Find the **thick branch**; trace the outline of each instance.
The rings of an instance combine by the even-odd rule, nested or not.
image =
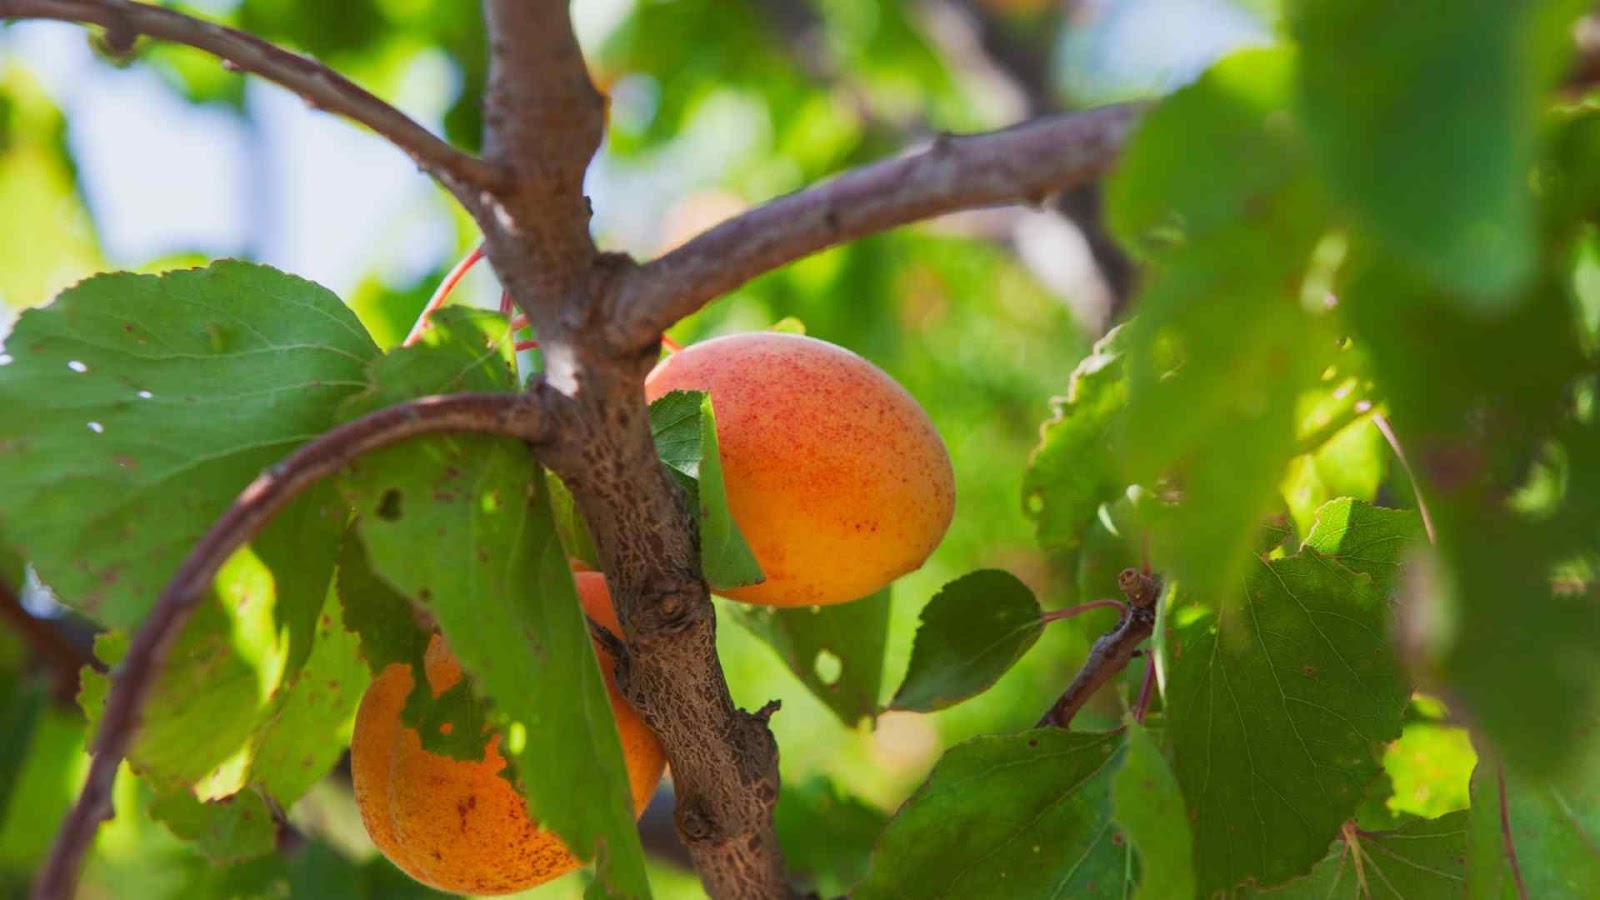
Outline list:
[[[72,897],[81,863],[101,823],[112,816],[111,791],[118,767],[125,756],[139,722],[140,712],[163,666],[172,643],[195,607],[205,597],[219,567],[293,498],[363,454],[419,435],[444,432],[482,432],[516,437],[532,443],[543,443],[550,427],[538,390],[525,394],[466,394],[427,398],[382,410],[336,428],[303,447],[251,483],[193,548],[133,638],[123,661],[117,668],[92,748],[94,759],[77,802],[59,831],[50,855],[34,887],[34,900],[67,900]]]
[[[490,45],[484,148],[485,158],[512,174],[509,188],[495,193],[490,207],[478,213],[490,261],[508,292],[530,319],[543,345],[559,342],[559,310],[563,305],[582,306],[585,277],[597,254],[589,229],[590,207],[583,191],[584,174],[603,137],[605,102],[591,80],[572,27],[567,0],[483,0]],[[547,374],[553,383],[566,383],[569,375],[556,364]]]
[[[1073,680],[1051,708],[1038,723],[1038,727],[1051,726],[1067,728],[1075,715],[1099,689],[1125,668],[1140,644],[1152,634],[1156,616],[1156,604],[1160,591],[1160,582],[1155,578],[1127,568],[1119,576],[1119,584],[1128,600],[1128,608],[1115,627],[1096,641],[1083,665]]]
[[[619,293],[611,338],[621,347],[637,347],[653,341],[662,331],[716,297],[757,276],[822,249],[925,218],[965,209],[1021,202],[1041,203],[1047,196],[1103,174],[1111,167],[1141,111],[1137,105],[1118,105],[1075,114],[1038,119],[1003,131],[965,137],[942,137],[922,152],[865,166],[817,186],[778,199],[722,223],[629,275]]]
[[[219,57],[227,67],[250,72],[293,91],[314,107],[324,109],[364,125],[407,154],[471,209],[477,205],[477,193],[498,183],[494,168],[449,144],[374,95],[321,64],[241,31],[198,19],[172,9],[124,0],[0,0],[0,19],[46,19],[104,26],[114,47],[131,47],[134,38],[143,35],[193,47]]]
[[[570,488],[593,534],[624,632],[625,652],[618,655],[617,685],[661,740],[674,778],[677,830],[709,895],[721,900],[782,898],[790,894],[772,821],[779,788],[777,749],[763,713],[748,713],[735,707],[716,654],[716,620],[700,570],[697,534],[687,508],[666,475],[650,436],[641,380],[655,353],[633,359],[585,366],[579,421],[545,459]]]

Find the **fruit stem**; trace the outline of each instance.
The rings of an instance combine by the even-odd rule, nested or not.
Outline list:
[[[456,285],[475,264],[483,258],[484,249],[481,243],[452,267],[423,308],[411,331],[403,341],[402,346],[411,346],[419,339],[427,327],[429,319],[434,312],[444,305]]]

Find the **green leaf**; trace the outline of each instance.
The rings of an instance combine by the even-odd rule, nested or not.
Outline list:
[[[599,875],[621,896],[648,896],[626,773],[609,699],[555,527],[543,472],[523,442],[478,434],[423,438],[371,454],[348,469],[340,482],[359,512],[357,530],[374,572],[434,616],[466,674],[461,696],[478,695],[489,702],[484,710],[500,734],[533,818],[555,831],[579,858],[594,859],[604,841]],[[511,390],[515,385],[508,343],[497,334],[491,341],[482,317],[460,312],[437,320],[425,343],[394,352],[372,368],[373,389],[346,411],[353,416],[365,406],[455,390]]]
[[[156,788],[149,810],[152,816],[165,824],[174,835],[189,842],[202,854],[215,863],[232,863],[272,853],[276,848],[276,830],[270,811],[259,794],[247,789],[225,798],[204,803],[180,786],[171,788]]]
[[[1303,874],[1321,857],[1343,822],[1355,813],[1368,783],[1380,772],[1378,751],[1401,733],[1401,717],[1408,693],[1386,635],[1390,604],[1368,575],[1345,568],[1343,556],[1328,555],[1308,546],[1296,557],[1257,562],[1246,581],[1243,601],[1204,600],[1181,590],[1166,618],[1166,701],[1174,764],[1194,828],[1196,873],[1201,891],[1208,894],[1248,880],[1269,887]]]
[[[1582,779],[1570,784],[1549,783],[1541,784],[1505,771],[1503,783],[1499,766],[1485,757],[1472,776],[1472,815],[1468,873],[1469,898],[1498,900],[1519,896],[1507,853],[1507,838],[1501,821],[1504,815],[1526,893],[1521,895],[1533,898],[1575,898],[1591,896],[1595,885],[1600,883],[1600,779],[1595,778],[1595,744],[1589,744],[1590,769]]]
[[[123,274],[94,277],[61,294],[49,307],[24,312],[6,343],[0,374],[0,518],[29,526],[19,535],[25,555],[63,602],[113,627],[130,628],[140,623],[183,557],[211,523],[260,472],[333,425],[338,404],[365,384],[362,369],[377,349],[339,299],[318,286],[260,266],[224,261],[205,269],[150,276]]]
[[[1412,818],[1391,831],[1353,835],[1353,842],[1339,841],[1329,855],[1304,877],[1275,890],[1243,890],[1240,897],[1267,897],[1279,900],[1345,900],[1458,900],[1463,896],[1469,817],[1465,811],[1434,819]]]
[[[1410,555],[1426,545],[1421,520],[1416,511],[1383,508],[1349,498],[1340,498],[1324,505],[1318,510],[1314,526],[1303,545],[1325,556],[1335,558],[1345,569],[1370,576],[1378,590],[1388,596],[1398,588],[1400,564]]]
[[[1121,733],[1094,734],[1042,729],[1018,735],[976,738],[948,750],[928,778],[891,821],[874,853],[871,871],[852,895],[859,900],[911,897],[1004,897],[1008,898],[1125,897],[1137,867],[1112,817],[1111,782],[1124,757]]]
[[[307,663],[279,687],[266,721],[255,735],[249,781],[262,787],[279,805],[287,809],[330,770],[343,754],[351,724],[370,678],[359,653],[357,637],[345,629],[338,599],[330,592],[318,622],[316,642]]]
[[[1115,820],[1137,851],[1142,872],[1134,900],[1191,900],[1195,895],[1195,881],[1192,861],[1193,839],[1179,786],[1160,749],[1142,725],[1130,722],[1126,727],[1127,747],[1122,765],[1112,780],[1111,790]]]
[[[923,609],[907,672],[890,706],[895,709],[924,712],[945,708],[988,690],[1038,639],[1044,627],[1039,606],[1031,590],[1011,573],[999,570],[981,570],[964,576],[944,586]]]
[[[664,463],[693,503],[700,531],[702,573],[713,590],[741,587],[761,582],[764,577],[728,508],[714,415],[709,394],[697,391],[672,391],[652,403],[650,413],[653,436]]]
[[[0,824],[5,821],[8,807],[22,772],[27,753],[49,701],[49,695],[43,684],[20,681],[13,673],[0,669],[0,734],[7,736],[0,744]]]
[[[1572,47],[1570,32],[1542,44],[1534,39],[1554,8],[1565,6],[1568,29],[1582,4],[1523,4],[1481,0],[1418,0],[1399,5],[1379,0],[1313,0],[1293,5],[1289,28],[1302,46],[1299,86],[1302,113],[1329,181],[1358,219],[1399,255],[1467,303],[1489,310],[1517,303],[1515,289],[1534,273],[1536,231],[1529,177],[1534,159],[1538,93]]]
[[[867,872],[872,851],[888,820],[883,812],[843,792],[830,780],[816,775],[797,785],[784,784],[774,816],[774,821],[788,872],[804,881],[801,888],[825,897],[845,896]]]
[[[1426,721],[1407,723],[1400,739],[1386,748],[1383,763],[1392,785],[1392,792],[1387,801],[1388,810],[1433,819],[1469,807],[1469,785],[1477,760],[1467,729]]]
[[[411,665],[415,674],[423,671],[423,663],[430,636],[418,623],[409,600],[375,574],[359,536],[352,531],[343,542],[336,586],[345,622],[358,637],[361,657],[365,660],[371,675],[375,677],[391,664]]]
[[[796,676],[848,726],[854,727],[861,718],[877,715],[891,606],[891,585],[871,596],[846,603],[819,607],[785,608],[758,606],[732,602],[725,606],[744,627],[771,646]]]
[[[89,759],[83,748],[88,734],[81,716],[47,709],[44,715],[37,723],[31,741],[17,744],[24,757],[12,787],[9,811],[0,820],[0,871],[17,870],[31,874],[48,851],[54,837],[71,806]]]
[[[454,896],[432,889],[406,876],[380,855],[362,862],[351,860],[322,840],[313,840],[288,858],[285,865],[289,898],[339,898],[343,900],[442,900]]]
[[[1586,361],[1567,284],[1569,260],[1558,241],[1519,305],[1495,315],[1477,314],[1369,246],[1354,254],[1348,281],[1341,289],[1341,308],[1367,355],[1392,411],[1391,425],[1411,462],[1437,532],[1437,573],[1411,593],[1402,609],[1414,624],[1413,664],[1447,687],[1461,708],[1514,769],[1548,773],[1567,767],[1581,750],[1581,720],[1568,712],[1599,703],[1600,625],[1587,598],[1551,591],[1552,577],[1575,557],[1593,557],[1593,492],[1585,481],[1600,456],[1580,430],[1562,424],[1593,362]],[[1556,450],[1569,456],[1572,485],[1543,510],[1518,508],[1518,490],[1535,479],[1535,464]]]
[[[1124,327],[1118,326],[1101,338],[1073,372],[1067,395],[1052,401],[1052,418],[1041,427],[1040,440],[1030,459],[1023,486],[1026,512],[1035,520],[1039,542],[1044,546],[1070,548],[1079,545],[1083,529],[1091,523],[1100,504],[1114,500],[1123,484],[1120,468],[1111,450],[1112,435],[1120,424],[1128,400],[1123,361]]]
[[[1113,451],[1123,465],[1123,481],[1179,494],[1179,504],[1152,522],[1152,554],[1164,574],[1203,594],[1219,596],[1239,584],[1249,563],[1261,518],[1272,510],[1284,468],[1297,452],[1298,402],[1317,386],[1336,345],[1324,319],[1301,298],[1327,221],[1317,186],[1309,179],[1290,111],[1295,56],[1284,49],[1242,51],[1217,63],[1198,82],[1171,95],[1146,118],[1108,188],[1112,223],[1124,239],[1150,257],[1149,274],[1125,338],[1129,407]]]

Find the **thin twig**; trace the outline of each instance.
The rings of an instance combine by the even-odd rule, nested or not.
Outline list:
[[[620,348],[644,347],[674,323],[748,280],[825,248],[922,219],[966,209],[1023,202],[1041,203],[1051,194],[1105,173],[1113,164],[1139,116],[1139,105],[1117,105],[1079,113],[1038,119],[1002,131],[959,137],[942,136],[921,152],[864,166],[821,184],[775,200],[723,222],[655,260],[627,274],[617,294],[615,314],[609,326],[611,339]]]
[[[389,104],[320,63],[277,46],[248,33],[196,18],[170,8],[120,0],[0,0],[0,20],[41,19],[102,26],[114,46],[131,49],[135,37],[142,35],[193,47],[219,57],[227,68],[254,73],[301,96],[311,107],[323,109],[367,126],[410,157],[471,209],[477,205],[479,192],[497,185],[501,178],[492,166],[438,137]]]
[[[1160,592],[1160,579],[1129,567],[1119,575],[1119,585],[1128,600],[1127,610],[1114,628],[1096,641],[1083,665],[1071,683],[1038,723],[1038,727],[1053,726],[1066,729],[1075,715],[1097,690],[1108,682],[1129,663],[1139,645],[1153,633],[1156,616],[1156,605]]]
[[[1144,722],[1150,701],[1153,695],[1153,689],[1156,678],[1156,655],[1151,654],[1147,662],[1146,670],[1138,699],[1133,711],[1134,720],[1140,724]]]
[[[305,490],[367,452],[420,435],[445,432],[491,433],[516,437],[532,443],[542,443],[552,428],[542,402],[543,391],[521,394],[464,394],[426,398],[384,409],[334,429],[302,447],[251,483],[194,547],[132,639],[125,657],[116,670],[92,748],[94,758],[79,798],[61,828],[32,893],[35,900],[66,900],[73,895],[83,856],[92,843],[100,823],[112,816],[111,787],[140,720],[140,712],[163,666],[172,643],[227,557],[261,530],[275,513]]]
[[[70,641],[49,622],[34,617],[21,604],[20,598],[11,585],[0,580],[0,616],[25,642],[37,657],[51,668],[54,695],[59,702],[71,703],[77,694],[81,669],[87,667],[103,673],[105,666],[88,651]]]

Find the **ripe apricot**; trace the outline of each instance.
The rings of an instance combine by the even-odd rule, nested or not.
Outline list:
[[[944,536],[954,512],[954,478],[948,451],[927,414],[909,393],[882,370],[848,350],[815,338],[772,332],[733,334],[689,346],[660,363],[645,382],[651,401],[673,390],[703,390],[712,396],[730,510],[767,578],[763,583],[722,592],[747,603],[784,607],[833,604],[868,596],[923,563]]]
[[[461,761],[424,751],[419,734],[401,722],[401,713],[414,682],[410,666],[398,664],[388,666],[369,686],[358,711],[351,748],[353,781],[358,805],[373,843],[400,868],[422,883],[454,893],[489,895],[516,892],[566,874],[580,865],[555,835],[529,819],[525,803],[500,774],[506,763],[498,749],[500,736],[493,737],[482,761]],[[617,692],[612,675],[614,660],[597,647],[626,761],[636,814],[643,811],[663,774],[664,754],[654,735]],[[621,633],[602,574],[582,571],[574,575],[586,614],[614,633]],[[425,676],[435,697],[461,681],[461,667],[438,634],[431,641],[425,657]],[[538,778],[539,771],[522,771],[523,779]]]

